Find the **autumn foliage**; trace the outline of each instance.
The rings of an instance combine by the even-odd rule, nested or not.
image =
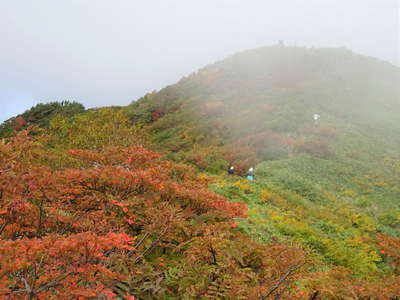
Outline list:
[[[308,141],[300,144],[296,146],[296,151],[301,153],[302,152],[307,153],[313,156],[320,158],[330,158],[335,156],[334,152],[330,149],[329,145],[326,141],[322,140],[315,140],[313,141]]]
[[[381,254],[385,256],[389,262],[395,273],[395,274],[400,275],[400,238],[398,238],[390,236],[383,234],[379,234],[377,238],[378,240],[378,245],[380,249]]]
[[[25,130],[7,142],[0,143],[0,163],[1,167],[0,184],[0,294],[2,298],[23,299],[49,299],[93,298],[110,299],[118,297],[131,297],[156,298],[162,295],[185,295],[190,298],[200,297],[257,298],[270,294],[287,294],[307,261],[303,251],[297,247],[283,245],[277,241],[267,246],[257,244],[236,230],[231,218],[246,217],[246,206],[241,203],[234,203],[210,191],[207,186],[209,180],[198,175],[192,167],[163,160],[159,155],[140,146],[119,147],[111,146],[96,152],[85,150],[71,150],[70,155],[82,161],[84,167],[77,169],[66,168],[56,171],[46,165],[49,152],[40,137],[31,137]],[[292,278],[282,281],[283,276]]]
[[[110,107],[85,110],[81,104],[68,102],[40,104],[0,125],[0,163],[0,299],[197,299],[400,300],[400,212],[398,208],[400,173],[398,113],[395,109],[398,97],[397,76],[391,66],[338,49],[312,49],[277,46],[248,51],[204,68],[173,85],[147,95],[126,107]],[[255,181],[238,177],[245,174],[249,167],[255,167]],[[233,176],[225,173],[229,165],[236,167]],[[322,116],[317,123],[311,118],[316,112]]]

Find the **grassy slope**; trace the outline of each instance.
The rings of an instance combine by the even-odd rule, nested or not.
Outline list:
[[[215,190],[233,200],[247,203],[251,209],[248,219],[240,222],[240,227],[255,238],[266,241],[274,236],[303,243],[322,261],[321,266],[334,265],[346,266],[362,277],[379,268],[385,268],[371,241],[377,232],[381,231],[400,237],[400,174],[398,149],[400,149],[400,113],[399,70],[393,66],[375,59],[354,54],[344,49],[315,49],[268,47],[238,54],[209,66],[158,93],[150,94],[127,108],[133,120],[149,130],[156,148],[167,153],[169,158],[193,162],[193,157],[202,156],[206,170],[219,174],[218,168],[226,166],[215,153],[226,148],[241,152],[236,142],[265,132],[276,135],[281,141],[290,136],[292,145],[271,142],[271,135],[254,145],[257,156],[257,181],[249,184],[237,178],[216,177]],[[316,148],[315,142],[322,142],[329,151],[321,154],[300,150],[307,143]],[[319,126],[314,126],[311,116],[317,111],[322,117]],[[160,118],[152,114],[159,107],[164,111]]]

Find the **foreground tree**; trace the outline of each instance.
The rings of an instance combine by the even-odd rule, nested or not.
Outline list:
[[[289,294],[296,280],[300,278],[306,262],[305,255],[301,249],[276,242],[266,246],[255,243],[235,229],[237,223],[231,218],[246,217],[246,208],[244,204],[230,202],[225,198],[210,191],[207,186],[209,179],[196,173],[192,167],[163,160],[158,154],[139,146],[121,147],[110,146],[96,152],[85,150],[71,150],[70,155],[82,161],[81,168],[54,170],[46,166],[49,151],[40,140],[46,137],[32,137],[26,132],[22,132],[9,141],[0,143],[0,162],[1,168],[0,185],[0,295],[5,298],[28,299],[69,299],[78,297],[111,299],[117,295],[127,298],[135,296],[146,299],[161,298],[166,295],[190,298],[194,297],[211,298],[263,298],[275,295],[282,297]]]

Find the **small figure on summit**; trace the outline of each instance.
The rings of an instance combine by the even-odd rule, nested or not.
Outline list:
[[[252,166],[251,169],[250,167],[246,174],[246,178],[251,181],[255,179],[254,172],[254,170]]]
[[[318,120],[320,119],[320,115],[316,113],[314,115],[313,113],[314,125],[317,126],[318,124]]]
[[[228,169],[228,173],[229,175],[233,175],[234,173],[234,166],[230,166]]]

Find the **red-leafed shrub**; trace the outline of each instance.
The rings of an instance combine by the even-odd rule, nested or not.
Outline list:
[[[204,110],[206,115],[211,116],[216,116],[221,115],[224,109],[224,104],[223,102],[218,100],[213,100],[215,101],[209,101],[204,104]]]
[[[397,275],[400,275],[400,239],[395,237],[392,237],[384,234],[380,234],[377,236],[378,246],[380,251],[383,256],[388,257],[389,262],[391,266],[394,270]]]
[[[337,129],[332,127],[315,127],[311,128],[308,128],[304,129],[304,133],[321,137],[322,138],[333,138],[337,137]]]
[[[81,167],[54,170],[46,166],[53,150],[45,147],[48,143],[45,135],[33,136],[22,130],[16,137],[0,144],[0,299],[135,299],[162,299],[168,298],[207,299],[311,299],[316,293],[327,299],[346,298],[350,293],[356,299],[394,299],[398,293],[398,239],[385,236],[378,236],[378,247],[395,271],[394,275],[376,282],[369,282],[355,279],[349,270],[344,269],[315,273],[305,251],[291,243],[285,245],[274,238],[269,244],[260,244],[241,233],[239,218],[246,216],[247,208],[243,203],[234,203],[208,189],[209,180],[196,173],[193,167],[165,160],[158,154],[139,146],[123,147],[106,147],[99,151],[79,150],[70,151],[71,155],[82,161]],[[246,169],[250,164],[245,158],[238,156],[236,170]]]
[[[267,131],[245,137],[226,147],[222,152],[222,157],[227,161],[236,164],[241,163],[241,165],[248,167],[253,166],[260,161],[267,159],[274,159],[286,157],[288,153],[288,147],[293,144],[292,138],[273,133],[269,131]]]
[[[152,111],[151,115],[152,121],[156,121],[165,115],[165,106],[161,104],[160,104],[155,107],[156,108]]]
[[[15,118],[13,124],[14,122],[14,126],[16,130],[20,130],[27,126],[27,122],[26,121],[22,116],[19,116]]]
[[[330,149],[329,145],[326,141],[320,140],[316,140],[312,141],[308,141],[296,146],[296,151],[299,153],[307,153],[315,157],[327,159],[327,158],[331,158],[335,156],[335,153]]]
[[[264,105],[262,108],[263,110],[269,112],[269,111],[273,111],[274,109],[274,107],[270,105]]]

